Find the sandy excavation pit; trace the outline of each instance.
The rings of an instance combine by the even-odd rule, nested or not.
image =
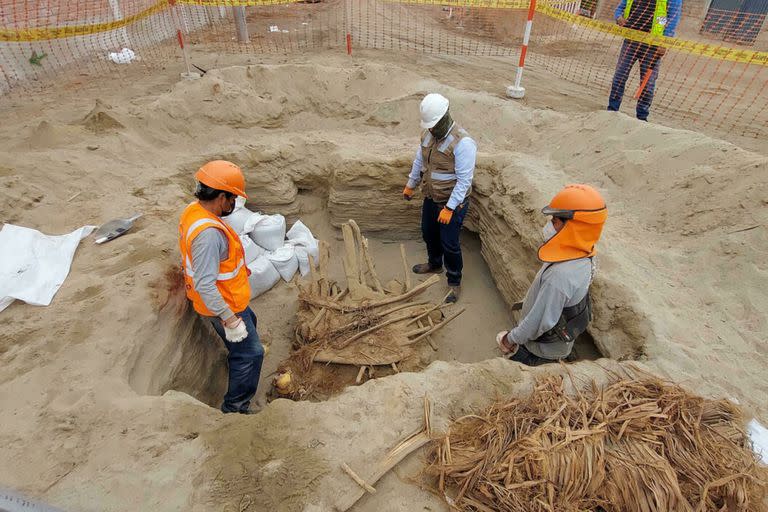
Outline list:
[[[169,390],[184,392],[213,407],[217,407],[226,389],[226,351],[216,341],[216,333],[185,304],[177,273],[168,272],[169,286],[175,290],[173,298],[161,311],[175,327],[175,333],[166,342],[167,346],[150,359],[140,355],[131,371],[131,382],[138,393],[161,394]],[[425,343],[419,344],[416,353],[402,364],[398,362],[398,371],[420,371],[435,360],[471,363],[500,356],[492,340],[497,332],[515,324],[514,314],[506,306],[482,254],[480,236],[466,228],[462,236],[462,246],[465,265],[462,297],[458,306],[446,308],[443,313],[449,314],[460,307],[467,308],[460,318],[434,336],[438,350],[433,350]],[[259,389],[259,396],[280,397],[273,390],[273,376],[278,366],[288,362],[299,345],[295,334],[298,284],[306,285],[308,278],[297,276],[292,283],[279,282],[275,288],[253,301],[252,306],[257,313],[264,343],[270,347]],[[369,242],[379,276],[384,284],[401,285],[405,281],[400,250],[401,242],[406,249],[409,268],[426,257],[422,240],[409,238],[402,240],[370,237]],[[337,282],[345,281],[341,259],[345,249],[339,230],[331,225],[324,199],[304,193],[301,219],[330,245],[330,277]],[[326,399],[355,383],[358,366],[317,362],[313,367],[315,385],[306,398],[314,400]],[[590,334],[585,332],[576,342],[571,360],[593,360],[602,357]],[[447,288],[443,273],[438,284],[415,297],[419,301],[430,301],[438,305]],[[376,378],[395,374],[394,369],[380,364],[373,369]],[[426,281],[425,277],[410,274],[414,285]],[[513,273],[525,273],[529,270],[521,261]],[[363,382],[371,378],[366,371]],[[411,222],[418,225],[418,215]],[[265,312],[263,304],[270,304]],[[280,214],[280,208],[271,212]]]
[[[710,397],[733,397],[766,424],[768,385],[764,380],[766,316],[765,231],[765,211],[767,157],[706,136],[597,111],[574,96],[513,104],[497,95],[513,72],[511,64],[496,59],[451,59],[458,72],[447,77],[442,59],[405,57],[380,51],[374,56],[307,55],[287,63],[284,57],[265,58],[255,65],[228,67],[222,56],[202,56],[196,62],[210,72],[196,82],[177,82],[174,71],[149,83],[116,81],[82,89],[77,97],[59,87],[3,111],[7,120],[0,128],[0,211],[4,220],[55,234],[136,212],[145,213],[131,233],[102,246],[82,242],[69,276],[49,308],[14,304],[0,316],[0,396],[7,419],[0,427],[0,457],[17,462],[0,468],[0,483],[68,510],[234,510],[250,500],[250,510],[331,511],[360,489],[339,469],[343,461],[360,473],[423,423],[423,396],[430,396],[435,429],[444,428],[450,419],[480,410],[496,398],[526,395],[538,375],[563,373],[559,367],[526,369],[497,357],[492,337],[512,322],[507,306],[521,298],[538,267],[535,254],[544,220],[538,211],[564,183],[584,181],[599,187],[609,204],[609,220],[600,246],[598,275],[592,289],[595,317],[589,332],[593,341],[568,368],[576,379],[604,381],[607,370],[620,372],[630,362]],[[418,100],[432,89],[450,96],[457,118],[477,140],[480,148],[471,207],[465,234],[464,319],[436,338],[439,347],[414,371],[373,379],[321,402],[274,400],[257,416],[222,415],[216,409],[225,381],[223,348],[189,308],[176,283],[178,214],[191,198],[192,174],[204,161],[221,157],[238,162],[247,172],[249,208],[304,221],[319,238],[339,247],[338,225],[355,218],[371,244],[381,277],[402,277],[399,243],[404,241],[410,265],[423,259],[418,202],[402,202],[401,192],[418,139]],[[270,346],[259,394],[267,393],[273,371],[289,355],[296,315],[296,285],[282,283],[253,302],[263,341]],[[378,494],[364,497],[353,511],[446,510],[444,503],[409,481],[422,466],[418,453],[377,483]],[[531,72],[529,85],[553,88],[552,79]],[[427,291],[437,301],[445,292],[442,284]]]

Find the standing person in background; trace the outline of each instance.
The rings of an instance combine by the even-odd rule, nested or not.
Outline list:
[[[221,219],[234,212],[237,195],[246,198],[244,177],[240,168],[231,162],[219,160],[210,162],[200,168],[195,175],[197,182],[195,193],[197,200],[188,205],[182,214],[179,225],[179,244],[187,296],[197,313],[209,320],[228,350],[228,387],[220,410],[225,413],[251,414],[250,404],[256,392],[264,356],[264,349],[258,336],[256,316],[249,306],[251,294],[243,246],[237,233]]]
[[[661,58],[666,52],[666,48],[624,39],[613,79],[608,107],[608,111],[619,111],[628,77],[635,62],[639,61],[641,82],[649,69],[653,71],[640,97],[636,107],[636,115],[639,120],[647,121],[652,101]],[[682,0],[621,0],[614,14],[617,25],[625,28],[660,36],[673,37],[681,16]]]
[[[468,210],[477,150],[475,141],[451,118],[448,99],[439,94],[427,94],[420,105],[422,135],[403,195],[406,200],[411,200],[415,192],[415,187],[421,183],[424,197],[421,225],[423,238],[427,247],[428,261],[414,266],[412,271],[417,274],[441,273],[445,264],[449,291],[445,302],[454,303],[459,299],[463,265],[459,236],[464,219]]]

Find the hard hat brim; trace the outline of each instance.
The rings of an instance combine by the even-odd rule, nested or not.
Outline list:
[[[422,121],[420,123],[421,128],[424,129],[430,129],[434,127],[439,121],[439,118],[438,120],[430,122],[426,122]]]

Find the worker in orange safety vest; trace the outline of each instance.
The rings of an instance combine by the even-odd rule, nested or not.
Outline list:
[[[196,312],[209,320],[228,350],[229,384],[221,408],[224,413],[251,414],[250,404],[256,392],[264,356],[264,350],[257,332],[257,318],[249,306],[251,295],[243,246],[237,233],[221,219],[234,212],[237,195],[246,198],[244,177],[240,168],[231,162],[220,160],[206,163],[196,173],[197,186],[194,194],[197,200],[187,206],[181,216],[179,226],[179,242],[186,293]]]

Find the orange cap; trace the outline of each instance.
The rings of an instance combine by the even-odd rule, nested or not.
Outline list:
[[[215,189],[229,192],[247,199],[245,191],[245,181],[241,168],[231,162],[223,160],[217,160],[206,163],[195,173],[195,179],[207,186]]]
[[[594,256],[596,252],[595,246],[600,237],[604,224],[607,219],[607,210],[605,202],[599,192],[591,186],[582,184],[572,184],[567,186],[554,196],[549,205],[542,209],[542,213],[558,217],[566,220],[565,226],[554,236],[537,250],[539,259],[546,262],[559,262]]]

